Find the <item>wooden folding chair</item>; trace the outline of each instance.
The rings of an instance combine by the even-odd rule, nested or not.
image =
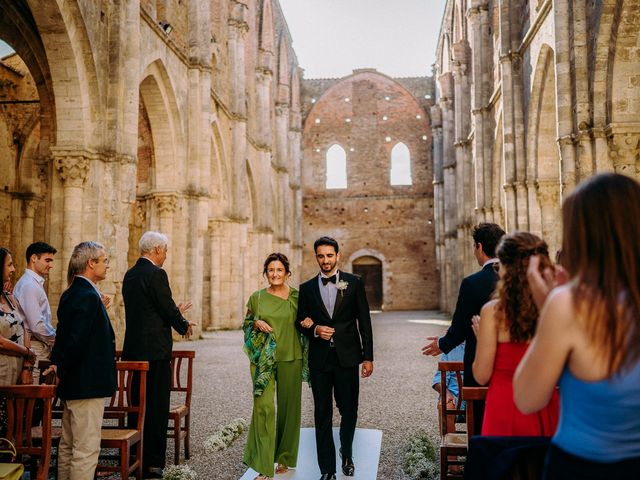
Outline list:
[[[143,455],[143,432],[146,398],[146,377],[148,369],[148,362],[137,362],[117,361],[116,365],[117,371],[117,389],[111,399],[109,405],[105,407],[105,419],[109,414],[114,418],[123,418],[129,414],[134,414],[138,417],[135,425],[127,425],[127,428],[106,426],[101,429],[101,449],[117,449],[119,453],[117,456],[118,466],[107,465],[99,463],[96,472],[119,472],[122,480],[128,479],[132,473],[138,480],[142,479]],[[132,383],[135,375],[140,375],[139,388],[139,401],[137,405],[132,400]],[[132,463],[130,453],[134,445],[136,449],[136,455]],[[100,458],[112,458],[106,456]]]
[[[174,438],[174,464],[178,465],[180,462],[180,448],[181,440],[184,439],[184,445],[185,459],[190,459],[190,410],[192,390],[193,363],[195,356],[195,351],[187,350],[177,350],[172,352],[171,368],[172,374],[171,387],[172,399],[177,396],[182,400],[180,403],[171,407],[169,415],[168,438]],[[184,369],[183,364],[186,359],[186,366]],[[184,417],[184,424],[181,422]]]
[[[462,386],[462,374],[464,370],[464,366],[463,362],[457,361],[455,362],[438,362],[438,368],[440,375],[441,402],[439,402],[440,410],[441,443],[440,448],[440,458],[441,480],[462,479],[463,475],[462,471],[456,471],[456,469],[450,469],[451,466],[460,466],[464,465],[464,461],[458,459],[459,456],[466,456],[467,450],[467,432],[456,430],[454,422],[448,422],[448,418],[454,418],[465,413],[462,407],[462,396],[459,394],[454,408],[450,408],[446,401],[447,383],[447,372],[454,372],[460,389]],[[450,432],[452,423],[455,427]]]
[[[36,480],[47,480],[51,457],[51,436],[52,404],[55,394],[55,386],[49,385],[15,385],[0,387],[0,397],[6,398],[8,421],[6,436],[15,446],[20,461],[23,454],[39,458]],[[42,411],[42,420],[41,435],[39,439],[33,435],[32,428],[34,417],[34,409],[37,402],[41,402],[43,406]]]
[[[486,398],[488,387],[462,387],[461,394],[462,398],[466,403],[466,418],[468,437],[470,438],[475,435],[479,435],[481,432],[475,432],[474,422],[475,420],[475,414],[474,401],[480,401],[484,402]]]

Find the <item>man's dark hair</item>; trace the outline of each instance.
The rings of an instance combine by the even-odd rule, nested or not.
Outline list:
[[[29,245],[26,250],[26,260],[27,264],[29,263],[31,256],[35,254],[39,259],[41,255],[46,253],[55,254],[57,253],[57,250],[52,246],[44,242],[36,242]]]
[[[339,246],[338,242],[334,239],[330,237],[326,236],[325,236],[318,238],[314,243],[314,252],[317,252],[318,247],[324,245],[330,246],[334,247],[335,253],[339,253]]]
[[[474,245],[481,244],[483,251],[488,257],[493,258],[496,256],[496,248],[500,240],[505,234],[501,227],[493,223],[480,223],[474,227],[472,235],[474,241]]]

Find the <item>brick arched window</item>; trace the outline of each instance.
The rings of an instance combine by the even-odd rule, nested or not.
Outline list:
[[[406,145],[400,142],[394,146],[391,152],[391,157],[390,180],[391,185],[410,185],[412,184],[410,151]]]
[[[347,189],[347,183],[346,152],[340,145],[334,144],[327,150],[326,157],[326,189]]]

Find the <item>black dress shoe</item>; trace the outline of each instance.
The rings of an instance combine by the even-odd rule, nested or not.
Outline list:
[[[320,478],[320,480],[336,480],[336,476],[335,473],[324,473]]]
[[[143,470],[143,478],[146,479],[151,479],[162,478],[163,474],[163,472],[162,468],[156,467],[150,467]]]
[[[342,460],[342,471],[345,476],[354,476],[355,470],[355,465],[354,465],[352,457],[343,456],[342,454],[342,450],[340,448],[340,456]]]

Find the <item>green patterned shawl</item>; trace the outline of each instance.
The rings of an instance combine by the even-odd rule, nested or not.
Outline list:
[[[250,311],[248,311],[243,323],[244,339],[244,345],[243,349],[249,358],[250,362],[256,366],[253,382],[253,392],[254,396],[260,396],[268,384],[274,369],[275,361],[276,342],[274,337],[270,333],[266,333],[254,328],[255,322],[258,318]],[[302,360],[303,364],[302,373],[302,380],[310,384],[308,363],[309,341],[306,336],[299,334],[302,350]]]

